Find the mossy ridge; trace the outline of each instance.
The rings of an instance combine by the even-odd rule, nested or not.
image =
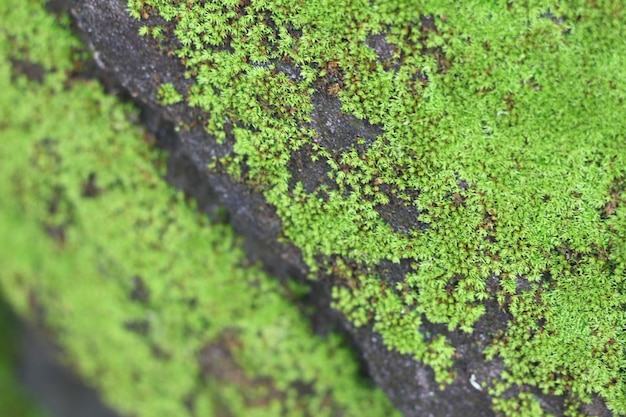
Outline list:
[[[0,266],[0,285],[9,302],[22,316],[43,320],[53,330],[73,367],[97,387],[108,403],[124,413],[140,416],[215,416],[397,415],[382,392],[366,385],[359,377],[356,361],[335,335],[323,340],[314,336],[295,307],[289,304],[281,287],[256,267],[244,268],[245,258],[231,229],[224,225],[210,224],[162,181],[163,156],[149,146],[145,132],[131,123],[135,111],[103,93],[97,82],[69,79],[80,43],[43,8],[43,1],[1,3],[0,18],[7,24],[0,29],[0,138],[0,191],[4,197],[0,201]],[[10,56],[46,70],[40,81],[30,80],[13,65]],[[227,367],[216,370],[219,384],[213,378],[204,357],[217,349]]]
[[[312,269],[323,254],[330,268],[338,255],[366,266],[385,260],[414,259],[414,271],[395,293],[370,277],[345,277],[358,290],[337,289],[338,305],[357,323],[373,320],[390,347],[411,352],[427,363],[426,346],[417,330],[421,317],[469,332],[484,310],[482,300],[495,299],[514,316],[509,329],[486,353],[502,357],[509,369],[493,389],[495,394],[514,384],[568,397],[570,415],[595,392],[604,398],[615,413],[626,414],[624,351],[624,218],[626,142],[623,117],[626,82],[626,20],[624,2],[545,1],[484,3],[379,1],[371,2],[285,1],[253,0],[222,2],[129,1],[129,10],[137,19],[159,13],[184,47],[176,52],[197,84],[186,94],[188,102],[211,113],[207,130],[221,140],[226,119],[237,124],[235,152],[228,165],[235,176],[241,163],[250,168],[246,180],[262,189],[268,201],[276,205],[287,237],[300,248]],[[384,132],[362,156],[354,150],[337,154],[321,147],[307,125],[312,110],[311,91],[331,71],[343,79],[327,91],[341,98],[343,111],[383,126]],[[302,143],[309,143],[330,166],[339,190],[328,192],[328,200],[305,192],[301,186],[289,191],[286,163]],[[394,197],[417,207],[429,229],[398,233],[382,220],[374,207],[389,199],[379,191],[383,183],[391,187]],[[510,416],[544,413],[525,395],[493,405]],[[383,59],[367,46],[368,35],[383,34],[393,57]],[[484,281],[492,275],[499,280],[499,291],[490,293]],[[444,367],[432,363],[441,382],[449,380]],[[281,69],[285,64],[298,68],[298,77],[290,77]],[[601,350],[611,340],[609,353]]]

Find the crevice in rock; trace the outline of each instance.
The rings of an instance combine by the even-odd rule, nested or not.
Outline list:
[[[338,157],[344,152],[355,149],[360,156],[367,150],[368,146],[376,140],[384,131],[381,126],[371,124],[366,120],[361,120],[351,115],[343,113],[341,109],[342,105],[339,99],[326,94],[318,93],[314,93],[312,97],[313,109],[311,126],[318,134],[316,142],[325,149],[333,156]]]

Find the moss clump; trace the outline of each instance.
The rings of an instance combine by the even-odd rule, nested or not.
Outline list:
[[[408,353],[434,367],[439,382],[449,382],[452,355],[445,341],[427,342],[417,328],[425,320],[468,332],[485,311],[484,300],[494,300],[513,317],[508,327],[485,352],[487,359],[501,358],[507,368],[497,381],[488,382],[495,398],[511,387],[565,396],[569,415],[576,415],[578,406],[598,394],[618,416],[626,414],[625,334],[626,201],[626,103],[626,4],[620,1],[434,2],[385,0],[350,2],[267,0],[199,1],[129,0],[129,12],[138,19],[159,14],[167,23],[163,30],[177,37],[183,47],[175,51],[196,83],[185,95],[189,103],[208,112],[207,130],[221,141],[226,121],[234,126],[234,153],[223,166],[261,190],[283,220],[285,237],[298,246],[312,269],[344,270],[346,288],[336,288],[337,306],[358,324],[372,321],[389,347]],[[382,134],[362,149],[362,137],[344,149],[329,148],[310,125],[315,108],[314,90],[338,98],[343,112],[381,127]],[[331,183],[309,193],[301,183],[290,188],[288,162],[306,144],[311,162],[321,159],[328,164]],[[413,270],[396,288],[388,288],[383,278],[346,271],[336,260],[358,265],[361,272],[382,261],[411,261]],[[524,393],[514,399],[494,400],[494,408],[509,416],[544,414],[537,402]],[[406,206],[420,227],[401,231],[381,215],[387,205]]]
[[[284,290],[255,266],[248,266],[230,227],[211,223],[186,204],[182,195],[169,188],[162,179],[163,156],[150,147],[150,136],[133,124],[134,110],[105,95],[97,83],[70,76],[81,66],[81,46],[65,27],[45,12],[40,1],[1,2],[0,8],[0,88],[0,229],[0,286],[13,308],[23,316],[42,321],[52,330],[72,367],[98,388],[106,402],[124,414],[138,416],[371,416],[396,415],[384,395],[360,380],[357,362],[336,335],[322,340],[311,333],[308,323],[286,299]]]
[[[169,83],[164,83],[166,84],[162,84],[157,92],[157,99],[160,104],[165,105],[170,105],[179,103],[183,100],[183,96],[177,92],[173,84]]]

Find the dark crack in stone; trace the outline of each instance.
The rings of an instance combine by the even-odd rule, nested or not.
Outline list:
[[[320,197],[326,199],[327,195],[323,190],[333,190],[338,188],[335,182],[328,175],[331,169],[324,157],[319,157],[310,145],[304,145],[292,154],[289,164],[289,170],[291,174],[290,183],[290,190],[294,189],[297,183],[302,183],[305,191],[309,194],[316,194]]]
[[[290,79],[295,82],[303,81],[301,74],[301,70],[298,66],[285,61],[280,61],[276,66],[276,70],[281,73],[283,73]]]
[[[143,278],[139,276],[132,276],[132,289],[130,293],[130,299],[137,302],[142,303],[147,303],[150,298],[150,291]]]
[[[318,132],[317,142],[335,156],[354,148],[359,154],[363,154],[369,145],[375,141],[384,131],[381,126],[371,124],[366,120],[361,120],[351,115],[343,114],[341,110],[341,102],[336,98],[324,94],[316,93],[312,97],[313,107],[311,127]]]
[[[400,262],[396,263],[386,260],[379,262],[375,269],[377,275],[380,275],[383,279],[394,287],[396,284],[405,282],[405,277],[407,273],[411,272],[413,268],[411,265],[414,260],[410,259],[401,259]]]
[[[27,60],[12,58],[10,61],[12,66],[13,72],[12,77],[12,81],[16,81],[16,80],[19,75],[23,75],[31,81],[39,83],[43,83],[46,71],[42,66],[34,62]]]
[[[385,34],[376,34],[374,35],[370,35],[366,40],[366,45],[375,51],[379,58],[383,63],[389,62],[393,58],[395,51],[395,46],[387,42]]]
[[[612,417],[613,413],[608,409],[605,403],[597,394],[592,395],[592,400],[590,404],[585,404],[581,406],[581,412],[585,415],[596,417]]]
[[[395,232],[399,233],[406,234],[413,230],[425,230],[429,227],[428,223],[419,221],[419,216],[420,212],[416,206],[395,196],[390,186],[382,183],[379,187],[379,192],[384,193],[389,199],[389,204],[377,205],[374,208],[387,224],[391,226]]]
[[[138,335],[144,337],[148,335],[150,331],[150,321],[143,319],[145,320],[134,320],[128,321],[124,323],[124,328],[129,331]]]
[[[410,355],[404,355],[394,351],[388,351],[379,335],[373,332],[367,327],[356,328],[351,327],[352,332],[358,343],[369,366],[369,370],[375,382],[381,386],[385,387],[390,399],[397,404],[402,404],[399,408],[405,416],[425,416],[432,417],[462,415],[476,417],[491,417],[495,415],[491,408],[490,400],[486,391],[477,391],[469,382],[469,378],[459,365],[455,364],[453,370],[457,372],[457,378],[442,391],[435,381],[432,370],[415,361]],[[454,399],[454,401],[440,401],[440,398]]]

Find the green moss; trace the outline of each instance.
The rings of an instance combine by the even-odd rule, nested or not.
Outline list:
[[[100,391],[105,401],[124,414],[138,416],[306,416],[369,416],[396,415],[384,395],[360,379],[357,361],[335,334],[322,339],[312,334],[307,321],[287,299],[286,291],[256,266],[249,266],[230,227],[212,223],[186,204],[183,196],[163,182],[164,157],[150,146],[151,138],[131,121],[137,117],[132,109],[105,95],[95,82],[71,78],[72,69],[81,67],[79,42],[43,10],[41,1],[1,2],[0,19],[7,24],[0,29],[0,192],[0,286],[14,309],[23,316],[43,321],[63,348],[65,360]],[[28,79],[42,69],[40,81]]]
[[[182,101],[183,97],[175,88],[172,83],[166,83],[161,85],[157,92],[157,99],[160,104],[165,105],[169,105],[176,104]]]
[[[348,288],[336,288],[337,304],[357,325],[372,321],[388,345],[434,366],[439,382],[449,382],[450,353],[445,341],[427,342],[417,329],[424,319],[468,332],[485,311],[483,301],[494,300],[513,317],[507,329],[485,353],[488,359],[501,358],[507,369],[493,387],[520,386],[566,397],[570,413],[597,393],[618,416],[626,414],[625,308],[626,224],[626,147],[624,110],[626,93],[626,5],[622,1],[434,2],[385,0],[352,2],[266,0],[184,2],[148,0],[128,2],[133,17],[161,14],[183,46],[175,52],[195,80],[187,101],[208,113],[207,130],[221,141],[226,119],[236,124],[234,153],[226,162],[228,171],[260,189],[282,219],[286,238],[299,247],[311,269],[342,269],[335,259],[342,258],[364,271],[382,261],[411,260],[414,269],[396,291],[386,288],[381,277],[344,275]],[[382,126],[383,133],[361,154],[356,147],[342,151],[325,148],[308,125],[313,107],[312,91],[332,79],[340,81],[326,89],[341,100],[343,112]],[[328,199],[289,184],[288,161],[305,143],[316,151],[311,159],[327,160],[336,189],[328,191]],[[398,232],[378,212],[391,198],[413,208],[427,228]],[[535,415],[538,405],[522,395],[493,405],[507,415]],[[367,45],[369,35],[383,35],[392,55],[384,59]],[[438,359],[429,354],[438,344],[446,346]],[[298,68],[298,77],[289,76],[284,66]],[[491,276],[498,282],[495,290],[486,285]]]

